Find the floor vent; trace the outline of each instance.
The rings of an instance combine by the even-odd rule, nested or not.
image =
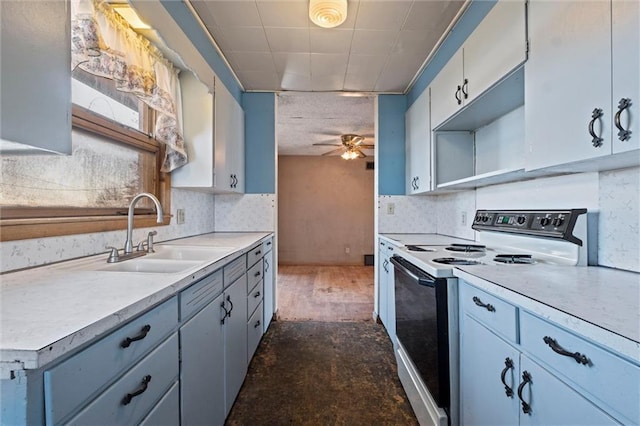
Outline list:
[[[369,170],[374,170],[374,162],[370,161],[367,161],[366,164],[366,169]]]
[[[374,264],[374,255],[372,254],[368,254],[364,255],[364,265],[367,266],[373,266]]]

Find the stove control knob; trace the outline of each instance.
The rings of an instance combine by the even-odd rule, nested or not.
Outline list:
[[[482,219],[483,222],[487,222],[489,219],[489,217],[487,216],[483,216]]]
[[[475,218],[475,222],[478,223],[482,221],[482,217],[479,213]]]
[[[517,219],[517,223],[520,225],[524,224],[526,220],[526,217],[524,216],[519,216]]]
[[[563,218],[558,217],[559,218],[552,219],[554,220],[552,222],[553,226],[558,227],[562,225],[564,221]]]
[[[540,225],[542,226],[546,226],[550,224],[551,223],[551,219],[547,217],[540,219]]]

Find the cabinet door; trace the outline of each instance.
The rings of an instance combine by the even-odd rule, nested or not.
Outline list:
[[[245,273],[224,291],[226,309],[230,312],[225,321],[224,333],[225,351],[225,416],[228,414],[243,383],[247,370],[247,311],[246,294],[247,278]]]
[[[516,425],[518,421],[518,414],[519,404],[516,393],[518,381],[519,361],[519,352],[513,347],[498,337],[471,317],[462,315],[460,358],[460,398],[462,425]],[[507,394],[507,385],[511,392]]]
[[[387,243],[381,241],[379,244],[379,260],[378,283],[378,315],[385,328],[387,323],[388,307],[387,303],[388,293],[388,270],[390,266],[389,258],[387,254],[386,245]]]
[[[464,79],[468,82],[464,85],[463,100],[463,105],[470,102],[521,64],[526,60],[526,27],[525,0],[510,0],[508,1],[499,1],[492,9],[464,43]]]
[[[221,306],[223,295],[220,295],[210,303],[180,328],[181,360],[180,384],[181,388],[181,425],[222,425],[226,416],[224,400],[224,342]]]
[[[395,318],[396,320],[395,311],[395,288],[394,267],[390,260],[387,265],[387,290],[386,295],[387,303],[387,322],[386,326],[387,332],[394,346],[396,346],[396,329]],[[388,245],[388,258],[393,257],[394,247]]]
[[[431,129],[435,128],[452,115],[462,106],[461,87],[463,80],[463,50],[461,47],[452,57],[433,80],[430,86],[431,96]],[[460,85],[460,90],[457,89]]]
[[[233,133],[232,129],[233,99],[231,94],[220,80],[216,79],[215,83],[214,104],[214,126],[215,172],[216,187],[221,190],[226,191],[231,191],[234,181],[232,175],[232,167],[229,163],[232,156],[230,150],[232,146]]]
[[[235,179],[232,191],[239,193],[244,193],[245,180],[244,163],[244,112],[240,104],[232,97],[232,121],[231,125],[232,133],[232,145],[228,151],[231,157],[230,162],[231,166],[230,170],[233,174]]]
[[[273,256],[273,251],[268,251],[264,256],[264,296],[263,307],[264,311],[263,322],[263,332],[266,332],[273,317],[274,309],[274,279]]]
[[[69,1],[0,1],[0,38],[2,45],[0,67],[1,82],[0,87],[0,107],[2,111],[0,122],[0,140],[14,142],[57,153],[70,154],[72,150],[71,133],[71,73],[70,18]]]
[[[405,123],[406,167],[407,171],[406,178],[406,194],[412,194],[422,193],[431,190],[431,139],[429,101],[429,95],[430,91],[428,87],[415,101],[407,111],[405,115]]]
[[[540,1],[529,2],[529,23],[530,49],[529,58],[525,66],[525,127],[528,150],[525,165],[528,170],[537,169],[611,154],[611,128],[612,124],[611,95],[611,3],[606,1]],[[603,117],[594,121],[593,130],[596,135],[603,138],[600,147],[595,147],[588,129],[595,108],[602,110]]]
[[[614,153],[627,151],[640,148],[640,85],[639,81],[640,69],[640,15],[640,3],[636,0],[614,0],[612,4],[612,38],[613,82],[612,86],[613,94],[612,98],[614,115],[620,108],[620,100],[629,99],[631,103],[620,115],[620,124],[623,129],[632,131],[627,140],[620,140],[625,137],[619,134],[620,129],[613,127],[612,145]]]
[[[521,425],[574,425],[578,426],[595,425],[611,425],[620,424],[590,402],[526,356],[522,355],[521,362],[522,374],[518,381],[522,384],[522,375],[528,374],[530,381],[523,386],[521,392],[522,398],[530,407],[530,413],[523,413],[522,403],[519,408]]]

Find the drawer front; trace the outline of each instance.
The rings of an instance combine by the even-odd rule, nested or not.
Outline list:
[[[263,315],[263,306],[261,302],[247,323],[247,348],[248,362],[249,364],[255,352],[262,337],[263,333],[262,319]]]
[[[179,386],[177,381],[140,424],[140,426],[175,426],[180,424],[179,407]]]
[[[584,393],[592,395],[625,417],[623,423],[640,424],[640,385],[640,367],[629,362],[580,337],[553,324],[534,316],[522,310],[520,315],[521,347],[537,358],[567,381],[576,385]],[[560,351],[565,350],[571,354],[578,353],[586,358],[575,355],[582,361],[578,362],[573,356],[561,355],[553,350],[551,346]]]
[[[247,254],[247,266],[250,267],[254,265],[258,260],[262,258],[263,254],[262,244],[259,244],[259,245],[252,248]]]
[[[263,274],[263,261],[262,257],[259,261],[248,270],[247,275],[248,280],[247,283],[247,293],[251,292],[252,289],[262,280]]]
[[[57,424],[87,400],[95,396],[119,374],[139,360],[176,328],[178,317],[178,299],[174,297],[154,309],[122,326],[117,330],[58,365],[44,373],[45,396],[45,413],[47,424]],[[130,342],[129,347],[122,347],[127,338],[138,338],[144,335],[142,339]],[[149,325],[149,329],[145,336],[143,330]]]
[[[192,285],[180,293],[180,317],[181,321],[186,320],[209,303],[223,291],[223,271],[220,269]]]
[[[259,284],[255,286],[251,292],[247,296],[247,306],[248,308],[247,313],[247,317],[251,317],[257,307],[263,299],[263,286],[261,281]]]
[[[239,277],[246,272],[247,265],[246,260],[246,255],[243,255],[228,264],[224,266],[223,270],[224,276],[224,286],[225,288],[233,283]]]
[[[262,250],[263,254],[265,254],[272,250],[273,246],[273,238],[269,238],[268,240],[263,241],[262,246]]]
[[[511,341],[516,343],[517,329],[517,323],[516,321],[517,311],[516,307],[498,298],[465,283],[464,281],[460,280],[460,306],[462,310],[472,316],[495,332],[499,333]]]
[[[137,424],[153,407],[161,398],[178,378],[179,363],[178,358],[178,334],[174,334],[129,371],[71,420],[69,424],[76,425],[118,424],[123,425]],[[145,378],[151,379],[145,385]]]

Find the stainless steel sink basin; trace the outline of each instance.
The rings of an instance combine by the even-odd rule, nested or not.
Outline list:
[[[180,260],[205,261],[214,261],[223,257],[235,251],[235,249],[230,247],[205,247],[191,246],[169,245],[154,245],[155,253],[151,253],[146,256],[147,259],[163,259]]]
[[[202,264],[202,261],[171,260],[161,259],[140,258],[125,261],[117,263],[107,264],[96,270],[113,272],[146,273],[178,273]]]

